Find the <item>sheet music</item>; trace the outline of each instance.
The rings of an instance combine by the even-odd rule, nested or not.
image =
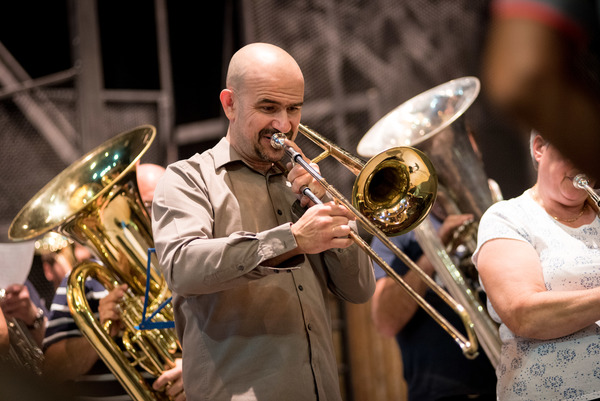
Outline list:
[[[0,290],[12,284],[24,284],[29,274],[32,265],[34,253],[34,247],[35,241],[24,241],[26,242],[0,243]]]

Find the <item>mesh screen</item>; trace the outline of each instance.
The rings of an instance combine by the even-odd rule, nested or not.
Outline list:
[[[0,226],[5,236],[11,221],[27,201],[69,164],[63,161],[41,133],[36,128],[29,117],[32,107],[40,107],[40,100],[35,96],[19,96],[11,98],[0,99],[0,147],[2,156],[0,160]],[[151,124],[157,127],[157,106],[153,103],[106,103],[102,131],[114,135],[143,124]],[[72,89],[60,88],[42,90],[46,101],[52,104],[52,113],[58,113],[78,131],[76,100]],[[155,162],[160,159],[160,150],[155,142],[143,157],[144,161]],[[86,153],[81,147],[81,138],[77,137],[69,140],[78,151],[77,158]]]
[[[0,99],[0,171],[0,227],[2,231],[0,242],[8,241],[7,234],[11,221],[26,203],[51,180],[70,164],[62,160],[43,135],[39,132],[31,121],[32,114],[41,107],[52,118],[63,117],[77,132],[78,128],[76,99],[72,88],[47,88],[11,98]],[[112,132],[111,136],[143,124],[150,124],[157,126],[158,114],[157,105],[153,103],[109,103],[105,104],[105,118],[103,122],[102,132]],[[52,300],[54,289],[44,276],[41,262],[36,255],[30,272],[29,279],[38,291],[48,307]],[[156,140],[141,161],[158,163],[162,156]],[[77,136],[69,140],[78,151],[77,158],[86,153],[81,147],[81,137]]]
[[[357,143],[373,124],[389,111],[419,93],[455,78],[478,74],[481,50],[486,28],[488,0],[458,0],[454,1],[424,0],[405,2],[386,0],[357,0],[353,1],[331,0],[297,1],[261,0],[244,3],[246,42],[263,41],[281,46],[294,56],[303,70],[306,83],[305,108],[302,121],[350,152],[355,153]],[[520,193],[527,178],[523,173],[528,167],[526,154],[511,131],[511,127],[499,120],[485,104],[482,94],[465,114],[482,151],[488,175],[497,180],[507,195]],[[328,180],[346,194],[350,194],[353,177],[348,177],[340,165],[327,166]],[[513,161],[511,165],[501,162],[503,153]]]

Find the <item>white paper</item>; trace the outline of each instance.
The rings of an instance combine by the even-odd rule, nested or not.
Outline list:
[[[24,241],[26,242],[0,243],[0,289],[5,288],[12,284],[24,284],[29,274],[33,261],[35,241]]]

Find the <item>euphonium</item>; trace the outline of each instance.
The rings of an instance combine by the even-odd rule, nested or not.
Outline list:
[[[474,323],[477,336],[490,361],[495,367],[498,363],[501,345],[497,324],[490,318],[475,289],[479,285],[476,271],[470,257],[475,248],[478,222],[483,213],[495,201],[502,197],[485,175],[482,161],[462,116],[477,97],[480,89],[480,81],[474,77],[462,77],[437,86],[410,99],[394,109],[376,123],[362,138],[357,149],[359,155],[369,157],[396,146],[411,146],[421,150],[428,156],[438,172],[438,194],[437,201],[446,214],[473,214],[474,220],[457,231],[460,235],[454,238],[450,247],[443,246],[430,222],[426,220],[414,230],[417,240],[450,294],[464,306]]]
[[[8,235],[13,240],[30,239],[54,230],[93,250],[102,263],[85,262],[74,268],[69,277],[67,295],[71,312],[78,326],[133,399],[144,400],[169,399],[164,393],[153,391],[146,383],[134,366],[139,365],[157,377],[165,368],[174,367],[174,359],[180,348],[173,329],[138,330],[134,327],[142,321],[142,306],[139,298],[144,296],[146,289],[148,250],[154,246],[149,217],[142,202],[137,185],[135,166],[155,138],[156,132],[154,127],[147,125],[120,134],[94,149],[60,173],[32,198],[13,220]],[[128,285],[129,293],[123,307],[122,319],[125,324],[122,339],[130,360],[110,336],[91,312],[86,299],[84,285],[88,277],[95,278],[110,290],[122,282]],[[156,258],[153,254],[150,261],[150,276],[148,294],[150,301],[147,314],[151,314],[171,295],[159,269]],[[172,305],[169,305],[155,316],[156,321],[173,321]]]

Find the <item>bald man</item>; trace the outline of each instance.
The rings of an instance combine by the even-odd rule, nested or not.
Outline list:
[[[137,165],[136,172],[137,180],[139,192],[145,207],[147,208],[150,213],[151,207],[154,196],[155,188],[159,180],[165,172],[165,168],[159,165],[150,163],[143,163]]]
[[[225,89],[220,93],[220,101],[229,123],[226,135],[213,149],[170,165],[157,186],[153,206],[153,232],[161,267],[174,296],[176,328],[183,346],[184,385],[188,400],[341,400],[337,365],[332,340],[328,290],[346,301],[358,303],[366,302],[374,292],[374,278],[371,261],[348,237],[354,218],[345,208],[330,201],[321,186],[299,165],[292,167],[287,177],[274,163],[284,159],[284,151],[272,148],[270,138],[277,131],[292,139],[296,137],[304,98],[304,79],[298,63],[281,48],[266,43],[254,43],[240,49],[230,60]],[[298,194],[302,186],[309,186],[326,203],[316,205]]]

